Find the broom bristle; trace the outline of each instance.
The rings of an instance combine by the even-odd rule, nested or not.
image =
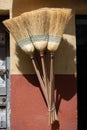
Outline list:
[[[71,15],[71,11],[73,10],[69,9],[63,9],[65,8],[61,9],[60,8],[54,9],[53,8],[47,13],[49,13],[50,21],[49,33],[49,37],[48,46],[47,45],[48,50],[53,52],[57,50],[62,38],[66,25],[67,24],[69,20]]]
[[[60,10],[61,12],[61,16],[59,18],[60,22],[59,20],[58,30],[58,34],[56,34],[62,36],[64,32],[65,28],[71,17],[71,15],[72,9],[68,9],[64,8]],[[57,13],[58,13],[58,12],[57,11]]]
[[[37,50],[42,51],[46,48],[47,44],[47,34],[48,28],[47,30],[48,26],[46,23],[47,18],[46,9],[44,8],[41,9],[36,10],[29,12],[25,12],[27,13],[22,14],[22,16],[27,27],[28,33],[30,34],[32,41],[34,45]]]
[[[34,52],[34,47],[31,41],[25,26],[22,20],[21,16],[16,16],[18,17],[14,17],[14,18],[3,21],[3,23],[11,33],[15,40],[24,52],[29,53],[30,54]]]
[[[20,35],[19,37],[20,34],[17,34],[18,27],[14,24],[13,19],[7,19],[9,20],[4,20],[3,23],[12,35],[17,43],[18,39],[20,39]],[[16,35],[17,35],[17,36],[16,37]]]

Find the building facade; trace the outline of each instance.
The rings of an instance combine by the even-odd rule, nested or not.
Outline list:
[[[30,59],[17,45],[17,44],[14,39],[5,29],[1,23],[0,26],[0,70],[5,69],[3,70],[7,70],[3,79],[1,76],[0,91],[0,128],[9,130],[64,130],[77,130],[78,124],[77,126],[78,122],[77,93],[77,59],[76,32],[76,15],[81,15],[87,14],[87,4],[86,0],[85,3],[81,0],[76,0],[74,1],[70,0],[64,1],[66,0],[49,0],[51,1],[43,0],[45,1],[39,0],[0,0],[0,22],[2,23],[3,20],[17,16],[24,12],[30,11],[36,9],[43,7],[49,7],[68,8],[72,8],[73,12],[73,15],[67,27],[63,36],[63,39],[55,55],[54,62],[55,85],[55,92],[58,91],[57,99],[56,103],[58,108],[58,122],[56,122],[51,126],[48,125],[48,113],[46,104],[45,104],[43,96],[39,88],[40,86],[37,79],[35,72]],[[49,65],[49,57],[47,57],[47,65]]]

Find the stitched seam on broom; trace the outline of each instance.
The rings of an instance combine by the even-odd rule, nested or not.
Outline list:
[[[34,42],[47,41],[48,39],[48,35],[46,34],[42,35],[35,35],[31,36],[32,41]]]
[[[51,42],[60,43],[62,39],[62,36],[55,36],[49,35],[49,39],[48,42]]]
[[[18,45],[21,46],[21,47],[30,43],[32,43],[31,39],[29,38],[25,38],[27,39],[24,39],[18,42]]]

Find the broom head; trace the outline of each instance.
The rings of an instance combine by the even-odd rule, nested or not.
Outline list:
[[[47,20],[48,20],[47,13],[47,9],[49,8],[42,8],[40,9],[28,12],[22,14],[22,16],[24,20],[24,22],[27,27],[28,32],[31,37],[32,41],[34,45],[37,50],[42,51],[47,47],[47,42],[48,34],[47,36],[48,32],[47,33],[48,29],[48,25],[50,25],[46,23],[48,23]]]
[[[12,35],[17,43],[18,43],[18,46],[25,52],[29,54],[32,54],[34,51],[34,47],[31,41],[25,26],[22,20],[22,17],[20,16],[19,16],[9,19],[3,21],[3,23]]]
[[[68,22],[71,17],[71,11],[73,10],[64,8],[60,9],[62,8],[60,8],[53,8],[48,11],[49,15],[50,19],[49,17],[50,22],[49,25],[50,23],[49,28],[49,37],[47,49],[52,52],[55,52],[57,50],[62,39],[63,34],[66,26]]]

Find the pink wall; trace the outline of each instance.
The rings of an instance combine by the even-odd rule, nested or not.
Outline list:
[[[54,91],[58,90],[57,101],[58,119],[59,122],[55,122],[53,126],[52,127],[48,126],[48,113],[46,105],[42,95],[39,88],[39,84],[37,79],[35,75],[11,75],[11,130],[77,130],[77,101],[76,82],[76,78],[72,75],[55,75],[55,84],[56,90]]]

